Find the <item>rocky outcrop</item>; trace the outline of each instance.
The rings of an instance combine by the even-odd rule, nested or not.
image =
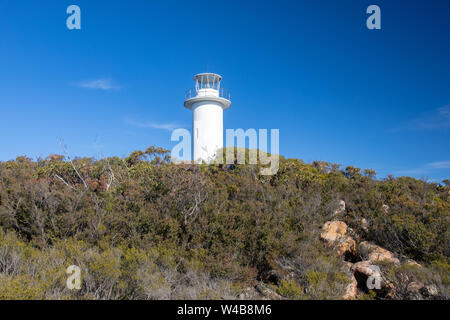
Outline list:
[[[351,275],[351,281],[347,286],[345,290],[345,293],[342,298],[346,300],[354,299],[357,297],[358,289],[358,283],[354,275]]]
[[[439,297],[439,290],[437,286],[433,284],[429,284],[420,289],[421,294],[426,297],[431,298]]]
[[[377,295],[381,296],[385,298],[392,298],[394,293],[395,288],[393,284],[387,281],[383,276],[379,267],[375,265],[370,261],[361,261],[356,263],[352,266],[352,270],[360,288],[362,288],[363,291],[372,290],[377,293]]]
[[[338,240],[337,239],[345,236],[347,231],[347,226],[344,222],[340,221],[327,221],[322,227],[321,239],[331,243],[332,243]]]
[[[439,298],[440,293],[438,288],[436,285],[432,284],[425,285],[423,282],[417,281],[413,281],[408,284],[407,288],[407,292],[409,296],[410,299],[419,300],[423,300],[424,298],[433,299]]]
[[[357,246],[355,240],[360,238],[351,235],[351,230],[343,221],[328,221],[323,226],[320,235],[320,239],[328,246],[334,248],[337,254],[346,257],[350,255],[359,259],[361,261],[354,261],[347,259],[346,273],[350,276],[350,283],[347,285],[343,299],[355,299],[361,291],[366,292],[371,289],[376,292],[378,296],[385,298],[394,298],[397,294],[395,286],[383,277],[381,269],[377,264],[384,263],[390,263],[398,266],[407,264],[412,266],[421,267],[416,261],[402,256],[402,264],[398,257],[390,251],[370,242],[366,241],[360,242]],[[413,279],[406,280],[410,281],[406,291],[412,299],[421,299],[428,296],[430,297],[437,296],[439,291],[434,287],[427,288],[422,282],[414,282]],[[364,229],[368,228],[367,221],[361,219],[362,225]],[[347,261],[356,262],[351,263]]]
[[[355,277],[361,285],[363,288],[367,287],[367,280],[370,276],[374,281],[374,287],[376,287],[375,280],[379,280],[380,287],[381,289],[381,273],[379,273],[379,269],[378,266],[374,265],[369,261],[362,261],[355,263],[351,268],[352,272],[353,272]]]
[[[423,298],[421,291],[424,287],[424,283],[420,282],[416,282],[414,281],[409,283],[406,290],[410,298],[416,300],[422,300]]]
[[[373,273],[373,271],[369,269],[370,264],[371,265],[370,261],[361,261],[352,265],[351,270],[353,272],[357,272],[363,274],[367,277],[372,275]]]
[[[328,221],[323,225],[321,234],[320,235],[321,240],[323,240],[327,246],[335,248],[336,253],[341,256],[341,255],[348,256],[352,256],[356,255],[356,243],[354,239],[347,235],[347,226],[344,222],[340,221]]]
[[[398,257],[392,252],[373,243],[366,241],[362,241],[356,246],[355,238],[359,243],[360,235],[354,235],[349,227],[342,221],[328,221],[322,227],[320,238],[327,246],[334,248],[336,253],[344,256],[347,263],[343,271],[349,275],[351,281],[347,286],[342,299],[355,299],[362,292],[366,293],[370,290],[374,291],[378,297],[390,299],[413,299],[417,300],[426,299],[438,299],[442,296],[438,287],[433,284],[425,284],[409,274],[401,274],[396,275],[397,279],[388,280],[387,275],[383,276],[380,266],[387,267],[384,263],[389,263],[395,266],[410,266],[418,268],[423,268],[420,264],[413,260],[403,256]],[[360,221],[362,229],[368,231],[369,225],[365,219],[361,217]],[[383,205],[383,212],[388,213],[390,208],[386,205]],[[347,259],[349,254],[355,258],[355,260]]]
[[[407,258],[407,259],[402,262],[402,264],[410,266],[412,266],[420,268],[423,266],[421,265],[414,260],[410,259]]]
[[[366,260],[372,263],[383,261],[392,263],[398,265],[400,264],[400,260],[391,252],[381,247],[366,241],[362,241],[358,246],[358,252],[363,258],[363,260]]]

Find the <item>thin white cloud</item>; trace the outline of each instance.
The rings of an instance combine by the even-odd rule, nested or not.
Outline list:
[[[410,131],[432,131],[450,129],[450,105],[446,105],[448,106],[441,107],[427,113],[424,113],[416,118],[409,121],[395,128],[390,129],[389,132]]]
[[[125,120],[127,124],[140,128],[147,128],[158,129],[162,130],[173,131],[173,130],[181,127],[179,124],[173,123],[167,123],[147,122],[143,122],[131,120],[127,119],[128,120]]]
[[[432,130],[445,129],[450,128],[450,105],[442,107],[435,109],[432,113],[425,114],[418,118],[413,120],[410,124],[410,129],[423,130]]]
[[[437,161],[435,162],[431,162],[424,165],[420,167],[416,168],[409,169],[396,171],[395,174],[400,175],[409,175],[416,176],[430,174],[439,170],[444,169],[450,169],[450,161]]]
[[[422,168],[419,168],[415,169],[403,170],[395,171],[396,176],[397,175],[403,175],[412,176],[423,175],[427,173],[428,173],[428,171]]]
[[[450,161],[440,161],[436,162],[432,162],[427,165],[435,169],[449,169],[450,167]]]
[[[90,89],[95,90],[105,90],[105,91],[114,89],[118,89],[121,87],[119,86],[114,84],[111,78],[102,78],[100,79],[90,80],[81,82],[75,85],[79,86],[78,87]]]

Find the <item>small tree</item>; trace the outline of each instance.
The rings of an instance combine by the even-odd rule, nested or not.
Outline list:
[[[371,179],[375,178],[376,176],[376,171],[372,169],[364,169],[364,174],[365,176],[370,178]]]

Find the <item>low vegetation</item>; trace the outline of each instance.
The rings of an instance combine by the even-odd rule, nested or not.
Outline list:
[[[374,171],[320,162],[307,164],[298,159],[280,159],[279,170],[274,176],[260,176],[259,165],[210,165],[172,164],[166,150],[151,147],[144,151],[135,151],[125,158],[112,157],[98,160],[89,158],[71,159],[56,155],[34,161],[26,157],[0,163],[0,299],[236,299],[247,288],[262,284],[284,299],[340,299],[350,281],[344,266],[347,262],[339,258],[319,240],[320,228],[325,222],[334,219],[345,221],[357,238],[370,241],[401,256],[410,257],[425,267],[420,271],[389,267],[386,274],[401,285],[402,275],[415,273],[421,281],[433,283],[442,291],[441,297],[448,299],[449,275],[449,238],[450,186],[426,182],[407,177],[376,180]],[[81,268],[82,286],[80,290],[68,290],[66,268],[75,264]],[[341,200],[345,200],[346,210],[337,210]],[[360,298],[376,298],[370,292]],[[393,298],[404,299],[410,296],[399,294]]]

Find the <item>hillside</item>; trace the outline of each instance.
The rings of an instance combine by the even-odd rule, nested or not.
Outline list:
[[[144,151],[137,151],[124,158],[113,157],[98,160],[87,158],[70,160],[58,155],[35,161],[21,156],[14,161],[0,162],[0,299],[335,299],[347,298],[370,299],[449,299],[449,233],[450,187],[405,177],[376,180],[374,170],[350,167],[344,168],[321,161],[307,164],[298,159],[280,159],[278,174],[271,176],[261,176],[257,165],[173,165],[165,149],[151,147]],[[370,290],[364,286],[368,265],[378,265],[383,275],[382,288]],[[75,264],[81,268],[82,290],[68,290],[66,268]]]

